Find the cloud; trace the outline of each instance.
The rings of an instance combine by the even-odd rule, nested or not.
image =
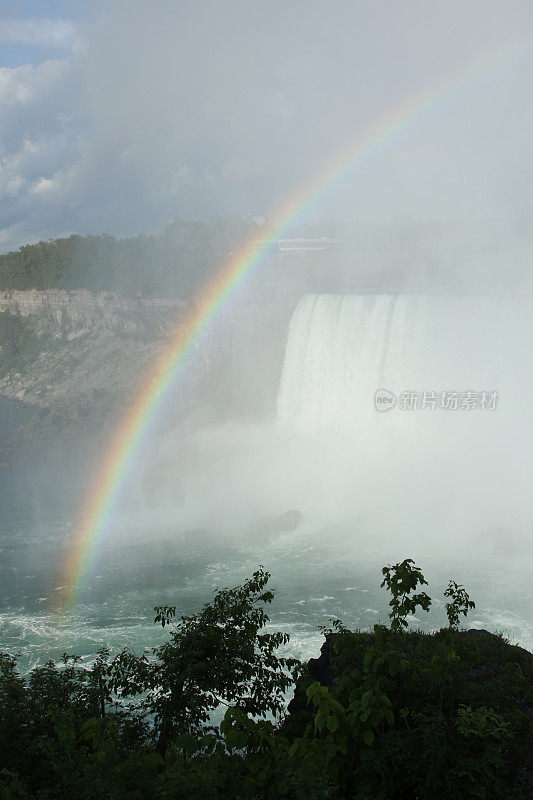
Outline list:
[[[4,106],[21,105],[28,105],[50,92],[61,80],[65,72],[67,63],[65,60],[56,59],[46,61],[36,67],[28,64],[13,68],[0,67],[0,104]]]
[[[21,44],[61,48],[70,48],[74,43],[76,36],[76,25],[72,20],[57,18],[0,18],[0,42],[7,44]]]
[[[327,7],[314,1],[303,6],[279,1],[251,3],[241,0],[224,3],[208,0],[192,5],[157,0],[149,6],[141,0],[117,0],[95,29],[86,63],[96,149],[117,166],[107,174],[111,191],[118,192],[125,176],[143,202],[130,201],[131,218],[153,223],[165,213],[201,216],[218,211],[240,213],[262,208],[270,217],[298,188],[312,180],[329,160],[397,106],[457,73],[466,72],[473,60],[522,40],[533,25],[531,5],[515,2],[503,10],[498,3],[412,2],[399,5],[333,2]],[[530,59],[492,77],[474,91],[460,95],[397,139],[394,145],[345,182],[318,212],[346,217],[447,217],[506,213],[507,204],[513,212],[527,201],[512,152],[530,149],[518,132],[531,126],[526,72]]]
[[[10,249],[22,243],[57,235],[79,224],[79,219],[72,219],[73,198],[67,189],[66,175],[81,158],[81,142],[83,122],[78,103],[80,79],[79,64],[74,57],[45,61],[37,66],[25,65],[11,69],[0,67],[0,104],[2,108],[2,133],[0,139],[0,240],[3,249]]]
[[[194,4],[163,0],[112,0],[100,16],[79,25],[76,34],[68,21],[54,20],[56,41],[84,40],[62,58],[0,71],[0,102],[2,109],[0,204],[4,229],[4,247],[70,230],[124,235],[161,229],[171,217],[201,218],[216,213],[264,213],[268,218],[304,185],[318,175],[328,161],[403,102],[466,69],[473,60],[524,40],[533,32],[533,16],[529,0],[509,0],[504,9],[499,1],[409,0],[402,4],[332,1],[327,7],[317,0],[302,4],[267,0],[200,0]],[[349,219],[443,219],[531,214],[531,196],[523,164],[530,163],[533,120],[527,76],[532,57],[527,55],[499,71],[487,69],[484,80],[435,109],[343,180],[313,208],[317,217]],[[52,35],[42,20],[2,22],[0,34],[26,41]]]

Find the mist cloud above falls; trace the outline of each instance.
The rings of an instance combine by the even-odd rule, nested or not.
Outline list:
[[[462,70],[476,58],[523,41],[533,32],[533,13],[530,2],[480,2],[333,3],[225,2],[176,3],[162,0],[149,4],[136,0],[117,0],[74,27],[68,20],[52,29],[70,32],[62,41],[63,50],[35,65],[7,66],[0,71],[0,92],[5,120],[0,143],[2,164],[0,249],[7,249],[26,241],[74,232],[107,232],[118,235],[159,230],[173,217],[199,218],[215,214],[273,213],[299,187],[319,172],[322,164],[404,100]],[[528,100],[532,59],[530,54],[495,71],[413,127],[315,209],[318,216],[348,220],[524,218],[532,213],[527,167],[531,156],[533,110]],[[9,35],[46,42],[46,30],[12,22],[3,26]]]

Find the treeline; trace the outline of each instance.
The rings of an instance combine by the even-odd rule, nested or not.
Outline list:
[[[0,653],[0,798],[7,800],[187,800],[253,800],[384,800],[474,798],[489,800],[518,800],[530,797],[533,751],[531,699],[532,655],[484,631],[459,632],[459,619],[474,605],[463,588],[451,581],[445,595],[448,626],[431,635],[407,631],[407,617],[418,609],[427,610],[432,600],[417,588],[426,581],[410,559],[383,569],[384,584],[391,593],[390,627],[375,624],[373,632],[350,631],[339,621],[333,621],[319,660],[306,665],[276,653],[290,638],[283,632],[264,632],[269,620],[264,607],[274,599],[262,568],[241,586],[221,590],[199,613],[176,620],[174,607],[156,607],[155,621],[170,628],[169,638],[149,655],[138,656],[125,649],[114,658],[103,648],[91,668],[86,668],[74,657],[65,656],[63,665],[47,664],[21,678],[14,657]],[[212,711],[225,708],[223,721],[213,725]],[[284,697],[293,688],[296,694],[286,715]]]
[[[73,236],[22,246],[18,251],[0,255],[0,289],[87,289],[93,291],[112,291],[124,295],[147,294],[163,294],[187,298],[191,296],[228,255],[257,231],[257,226],[238,218],[215,217],[208,221],[186,221],[174,219],[161,234],[120,239],[107,235]]]

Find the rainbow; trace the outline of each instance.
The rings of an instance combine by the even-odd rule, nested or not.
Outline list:
[[[60,586],[57,595],[57,607],[64,612],[74,601],[77,593],[94,563],[106,531],[118,494],[127,482],[128,468],[132,464],[159,409],[163,397],[180,373],[201,333],[205,331],[229,298],[245,280],[261,263],[280,237],[320,200],[363,165],[394,143],[414,125],[418,124],[436,108],[456,98],[483,80],[490,81],[499,71],[511,67],[532,50],[530,39],[510,45],[477,59],[439,84],[417,94],[398,105],[332,159],[278,211],[269,229],[268,237],[261,242],[249,241],[225,263],[215,276],[204,288],[197,303],[170,337],[160,356],[138,391],[115,431],[80,511],[72,541],[62,567]]]

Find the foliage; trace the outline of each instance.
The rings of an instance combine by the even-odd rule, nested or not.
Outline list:
[[[269,575],[262,567],[240,586],[221,590],[198,613],[177,619],[175,606],[157,606],[155,620],[170,632],[167,639],[147,657],[124,650],[113,658],[105,647],[89,669],[76,657],[65,655],[60,666],[50,662],[21,678],[14,657],[0,654],[0,800],[169,800],[177,798],[287,800],[403,800],[407,798],[442,800],[452,797],[498,800],[527,797],[521,775],[532,768],[533,739],[530,707],[533,658],[490,633],[473,637],[452,626],[431,634],[410,631],[400,622],[416,600],[410,594],[425,579],[409,559],[383,571],[397,601],[389,628],[377,624],[371,632],[350,631],[339,619],[331,622],[324,649],[332,677],[321,684],[295,660],[278,656],[277,650],[289,640],[287,634],[264,631],[269,621],[266,609],[275,595],[267,586]],[[288,715],[284,715],[284,697],[292,686],[297,690]],[[216,725],[212,713],[226,708],[222,720]]]
[[[391,622],[391,630],[398,631],[408,627],[406,616],[415,612],[418,605],[425,611],[428,611],[431,604],[431,598],[424,592],[410,596],[418,585],[427,584],[419,568],[411,565],[415,563],[410,559],[406,559],[402,562],[391,566],[383,567],[382,572],[384,576],[381,586],[386,586],[393,596],[389,603],[392,609],[389,615]]]
[[[153,658],[137,657],[125,650],[115,659],[110,672],[110,682],[118,697],[125,698],[143,694],[141,705],[144,713],[156,720],[157,750],[163,756],[173,735],[185,742],[191,736],[197,736],[216,707],[232,705],[246,714],[257,716],[268,714],[279,716],[283,710],[285,692],[293,682],[293,674],[299,664],[296,660],[277,656],[276,650],[290,639],[284,633],[259,633],[269,621],[264,606],[272,601],[274,593],[265,588],[270,575],[261,568],[241,586],[217,592],[212,602],[205,605],[200,613],[182,617],[172,628],[169,640],[153,651]],[[155,620],[164,626],[171,624],[175,616],[175,607],[157,607]]]
[[[449,627],[457,629],[459,625],[459,617],[462,613],[466,618],[469,610],[475,608],[475,603],[471,601],[468,594],[462,585],[458,585],[455,581],[450,581],[448,586],[444,593],[444,597],[450,597],[451,601],[445,605],[447,615],[449,623]]]
[[[308,725],[307,736],[317,735],[323,738],[329,776],[340,789],[342,797],[373,798],[427,797],[436,800],[452,797],[522,798],[517,766],[531,763],[532,730],[531,719],[519,701],[533,672],[532,665],[515,661],[512,649],[499,638],[488,647],[485,639],[475,640],[449,628],[433,635],[409,632],[399,633],[377,625],[373,635],[347,632],[337,639],[334,649],[334,680],[330,687],[311,682],[306,693],[314,707],[314,730]],[[506,664],[496,667],[492,660],[497,645],[499,659],[505,656]],[[480,674],[486,671],[487,675],[481,683]]]
[[[239,243],[257,234],[255,226],[238,218],[215,217],[205,222],[188,222],[175,218],[159,236],[140,236],[119,240],[107,235],[73,236],[22,246],[18,251],[0,255],[0,289],[87,289],[93,291],[114,291],[120,294],[162,294],[190,297],[205,280]]]

